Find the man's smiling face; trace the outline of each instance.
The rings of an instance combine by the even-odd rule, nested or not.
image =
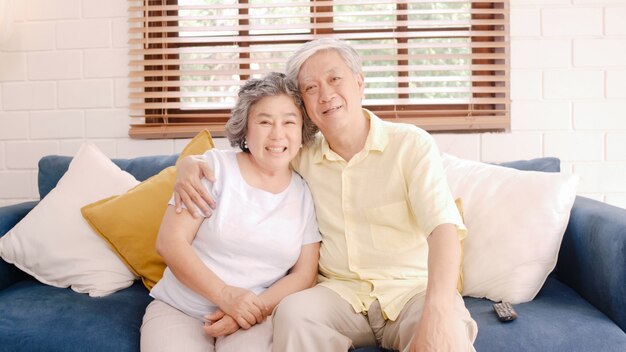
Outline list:
[[[317,53],[304,62],[299,72],[298,83],[308,115],[323,133],[334,132],[349,128],[353,119],[362,118],[361,101],[364,89],[363,75],[353,73],[340,54],[333,50],[325,50]]]

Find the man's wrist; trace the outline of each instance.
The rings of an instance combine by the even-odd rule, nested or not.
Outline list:
[[[452,310],[454,306],[454,295],[442,294],[433,294],[429,295],[427,294],[424,305],[424,309],[430,309],[434,311],[442,312],[446,312]]]

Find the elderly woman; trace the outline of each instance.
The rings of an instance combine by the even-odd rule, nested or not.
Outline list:
[[[253,346],[255,351],[271,351],[272,337],[271,313],[276,305],[287,295],[310,287],[315,283],[320,241],[311,194],[304,180],[290,168],[290,162],[302,146],[313,140],[316,129],[305,113],[297,89],[283,74],[272,73],[263,78],[250,80],[240,89],[238,101],[226,126],[226,132],[232,146],[239,146],[242,151],[209,150],[203,160],[214,169],[214,182],[203,180],[205,187],[220,205],[210,218],[195,218],[187,209],[177,215],[171,200],[161,225],[157,240],[157,250],[167,264],[163,277],[151,291],[154,301],[147,307],[141,330],[141,351],[244,351]]]

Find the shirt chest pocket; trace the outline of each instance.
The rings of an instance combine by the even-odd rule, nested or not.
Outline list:
[[[366,216],[370,229],[372,241],[374,248],[380,250],[395,253],[405,252],[415,247],[418,243],[417,238],[418,235],[415,229],[414,220],[407,203],[404,201],[389,204],[379,207],[365,209]]]

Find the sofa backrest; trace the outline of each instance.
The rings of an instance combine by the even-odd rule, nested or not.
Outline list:
[[[113,162],[123,170],[130,173],[139,181],[143,181],[159,172],[165,168],[175,164],[179,154],[174,154],[170,155],[166,155],[139,157],[130,159],[112,159]],[[55,155],[44,156],[39,162],[38,184],[40,199],[43,199],[57,184],[59,180],[68,169],[72,157]]]
[[[171,155],[150,156],[128,159],[113,159],[111,160],[123,170],[129,172],[139,181],[143,181],[167,167],[174,165],[179,155],[180,154],[173,154]],[[42,158],[39,162],[38,184],[40,199],[43,199],[57,184],[59,180],[67,170],[73,157],[66,156],[50,155]],[[560,172],[560,159],[552,157],[545,157],[528,160],[523,160],[500,163],[499,165],[521,170],[551,172]]]
[[[553,157],[542,157],[544,158],[539,158],[527,160],[522,160],[499,163],[497,165],[503,166],[520,170],[529,171],[554,172],[560,172],[560,159]]]

